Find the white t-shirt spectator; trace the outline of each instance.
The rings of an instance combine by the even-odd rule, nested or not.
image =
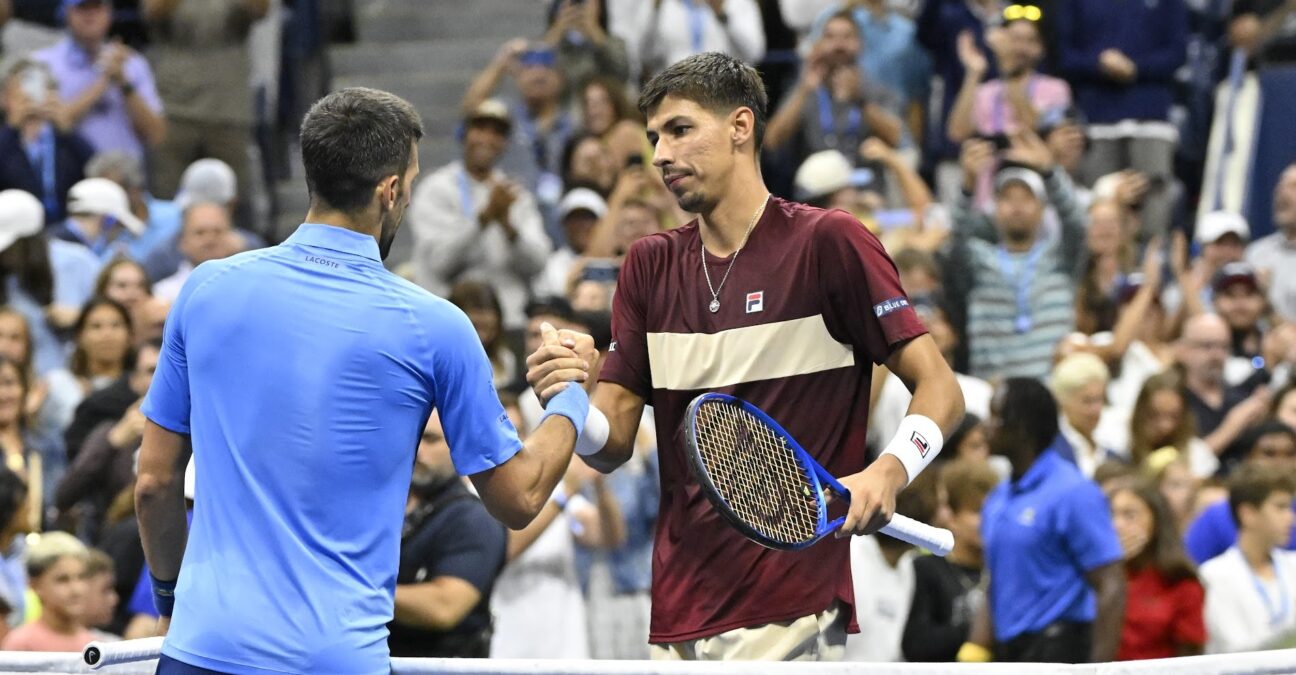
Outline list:
[[[713,51],[723,52],[754,65],[765,56],[766,41],[760,8],[754,0],[724,0],[725,23],[720,21],[706,0],[661,0],[660,5],[653,11],[653,2],[644,1],[644,20],[639,25],[645,28],[645,37],[641,42],[645,51],[643,60],[650,68],[661,69],[694,54]]]
[[[1276,639],[1296,631],[1296,552],[1275,549],[1272,553],[1275,567],[1274,579],[1268,580],[1260,579],[1253,571],[1238,548],[1234,545],[1224,553],[1204,563],[1198,571],[1205,589],[1204,617],[1208,634],[1207,653],[1234,653],[1263,649]]]
[[[851,570],[855,595],[855,611],[860,633],[847,635],[844,661],[897,662],[903,661],[901,644],[911,605],[915,586],[915,574],[913,566],[914,551],[908,551],[901,556],[896,567],[891,567],[884,557],[875,535],[851,537]]]
[[[493,287],[500,301],[506,329],[519,329],[525,326],[524,308],[529,297],[531,280],[541,272],[552,249],[533,195],[523,188],[509,209],[509,222],[518,235],[511,242],[499,224],[479,225],[477,215],[487,206],[492,188],[489,183],[477,181],[467,174],[460,160],[435,170],[415,187],[407,217],[414,239],[413,269],[415,283],[444,298],[454,283],[463,280],[483,281]],[[507,176],[497,170],[491,180],[506,180]]]

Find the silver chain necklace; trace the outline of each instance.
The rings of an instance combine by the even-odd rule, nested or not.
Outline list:
[[[768,194],[766,198],[762,203],[751,219],[745,233],[741,244],[734,253],[718,288],[713,287],[706,260],[706,253],[705,244],[701,242],[700,229],[699,236],[701,251],[701,261],[704,274],[712,299],[708,307],[711,313],[717,313],[720,308],[719,294],[735,264],[738,255],[744,247],[752,230],[764,211],[769,200]]]

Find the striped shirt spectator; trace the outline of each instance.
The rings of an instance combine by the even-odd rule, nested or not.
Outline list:
[[[966,190],[953,210],[954,233],[948,287],[966,289],[967,325],[971,374],[984,379],[1013,376],[1043,378],[1049,373],[1056,344],[1074,329],[1074,284],[1072,272],[1085,243],[1084,215],[1075,198],[1073,184],[1063,171],[1047,171],[1043,175],[1030,169],[1008,168],[996,175],[995,216],[975,209]],[[1059,238],[1044,238],[1041,225],[1046,205],[1054,206],[1062,223]],[[966,183],[971,186],[976,177],[974,172]],[[975,142],[985,154],[992,151]]]

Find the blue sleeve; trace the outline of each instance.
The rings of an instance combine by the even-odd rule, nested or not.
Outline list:
[[[81,307],[92,297],[96,280],[101,264],[98,258],[87,249],[79,245],[61,241],[50,241],[50,261],[54,272],[53,304],[71,307]]]
[[[478,501],[464,499],[447,508],[444,519],[448,526],[439,535],[442,551],[438,564],[429,570],[429,579],[441,576],[455,577],[468,582],[484,595],[489,592],[499,571],[503,567],[506,548],[506,531],[502,524],[495,520]]]
[[[207,281],[214,266],[208,263],[195,269],[183,286],[165,321],[163,344],[154,376],[141,407],[141,412],[154,423],[175,433],[186,434],[190,433],[190,409],[191,403],[185,344],[185,336],[187,321],[187,306],[195,290]]]
[[[153,75],[147,60],[143,56],[135,55],[130,60],[127,66],[129,79],[137,94],[143,99],[150,110],[157,114],[163,114],[163,103],[158,93]]]
[[[1189,555],[1198,565],[1226,551],[1232,544],[1236,536],[1231,516],[1225,502],[1207,507],[1190,525],[1185,536],[1185,547]]]
[[[1071,490],[1065,512],[1061,534],[1065,546],[1081,569],[1087,572],[1122,559],[1123,551],[1110,514],[1110,510],[1106,498],[1097,485],[1086,480]]]
[[[467,476],[499,466],[513,457],[523,447],[516,431],[503,408],[493,384],[493,373],[487,356],[471,323],[463,312],[447,304],[442,311],[437,311],[426,325],[433,327],[436,338],[433,348],[431,377],[434,384],[434,400],[451,454],[452,461],[458,473]]]
[[[131,596],[127,608],[132,615],[144,615],[157,617],[158,613],[154,604],[150,576],[150,571],[148,565],[144,563],[139,579]]]

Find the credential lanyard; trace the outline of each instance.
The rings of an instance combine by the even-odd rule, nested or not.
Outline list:
[[[1006,248],[1002,247],[998,249],[1001,269],[1004,275],[1014,286],[1016,313],[1013,330],[1020,334],[1030,331],[1033,325],[1030,307],[1030,292],[1041,256],[1044,250],[1044,242],[1037,242],[1026,255],[1019,268]]]
[[[836,146],[838,140],[844,137],[849,138],[858,138],[861,124],[861,112],[859,106],[852,106],[847,113],[846,129],[842,132],[838,132],[836,120],[833,113],[831,97],[826,87],[820,86],[817,91],[818,109],[821,129],[828,138],[827,146]]]

